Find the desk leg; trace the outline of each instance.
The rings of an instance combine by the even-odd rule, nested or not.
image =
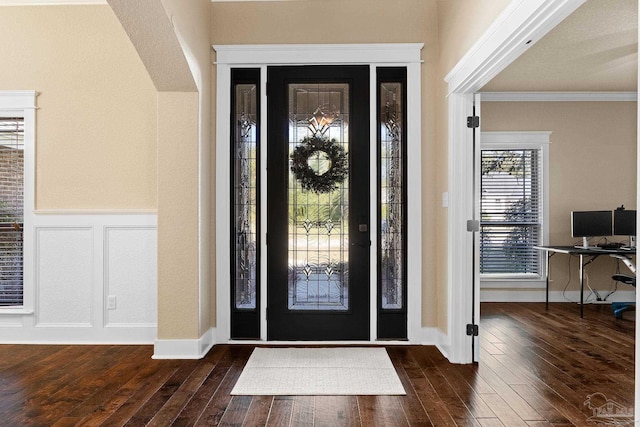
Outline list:
[[[550,270],[550,259],[552,255],[551,251],[546,251],[547,256],[546,257],[546,264],[545,268],[546,272],[546,310],[548,310],[549,300]]]
[[[580,284],[580,317],[583,318],[583,314],[584,302],[583,298],[584,286],[584,257],[581,253],[579,257],[580,267],[580,272],[579,276]]]

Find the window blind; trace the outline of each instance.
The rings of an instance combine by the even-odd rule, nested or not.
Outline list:
[[[23,202],[24,177],[24,122],[22,118],[0,118],[0,306],[23,306]]]
[[[516,149],[512,150],[481,150],[482,175],[481,180],[480,274],[541,274],[540,253],[533,247],[541,243],[542,233],[541,166],[539,149]]]

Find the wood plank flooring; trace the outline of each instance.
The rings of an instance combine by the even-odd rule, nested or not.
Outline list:
[[[92,346],[0,345],[0,426],[203,426],[207,425],[242,426],[558,426],[594,426],[588,419],[594,412],[583,403],[594,393],[601,393],[623,407],[632,408],[634,397],[634,320],[615,320],[609,306],[594,305],[585,307],[585,318],[580,319],[577,305],[553,303],[547,312],[543,304],[483,304],[481,324],[481,363],[476,365],[451,365],[434,346],[388,346],[387,350],[407,392],[405,396],[230,396],[230,392],[253,348],[242,345],[218,345],[202,360],[151,360],[152,346]]]

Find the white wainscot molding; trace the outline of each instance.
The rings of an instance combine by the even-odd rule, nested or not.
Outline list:
[[[157,336],[157,214],[112,213],[108,214],[78,213],[71,214],[34,214],[32,229],[34,251],[32,273],[24,276],[32,278],[33,283],[25,283],[25,291],[33,290],[33,310],[0,309],[0,343],[108,344],[152,344]]]

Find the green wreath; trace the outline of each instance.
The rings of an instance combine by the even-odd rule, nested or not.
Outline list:
[[[300,181],[301,187],[305,190],[317,193],[327,193],[332,191],[337,188],[337,184],[341,183],[347,175],[348,171],[348,164],[346,154],[335,139],[329,140],[328,138],[312,137],[305,137],[291,155],[291,170],[296,178]],[[313,168],[309,163],[310,159],[319,152],[324,153],[329,164],[328,168],[324,171],[320,171]]]

